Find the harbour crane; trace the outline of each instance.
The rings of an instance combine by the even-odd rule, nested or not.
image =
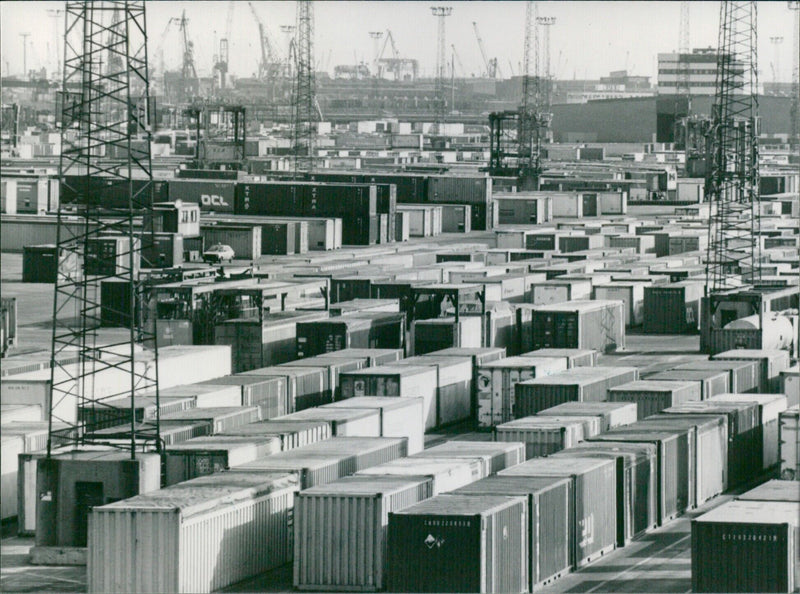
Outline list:
[[[259,36],[260,56],[258,70],[258,79],[264,81],[271,81],[280,76],[284,67],[284,63],[280,56],[276,46],[273,42],[270,36],[267,28],[253,6],[252,2],[248,1],[248,5],[258,26]]]
[[[479,48],[484,64],[486,71],[486,76],[489,78],[495,78],[499,77],[502,78],[502,75],[497,58],[488,58],[483,41],[480,35],[477,22],[473,21],[472,24]]]

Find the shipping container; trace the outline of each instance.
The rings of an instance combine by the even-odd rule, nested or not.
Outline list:
[[[521,442],[525,444],[525,457],[528,459],[546,456],[576,445],[585,439],[584,423],[576,418],[569,420],[564,420],[547,417],[530,416],[521,418],[497,425],[494,429],[494,440],[505,442]]]
[[[780,470],[780,478],[787,480],[796,480],[800,479],[800,407],[796,405],[779,414],[779,421]]]
[[[343,437],[348,436],[369,437],[379,437],[381,428],[381,415],[379,410],[371,409],[356,409],[313,407],[276,418],[278,420],[324,421],[330,422],[333,436]]]
[[[216,407],[187,409],[161,416],[159,421],[161,425],[185,425],[189,423],[202,422],[207,424],[212,435],[222,432],[229,429],[260,420],[260,409],[255,406],[241,406],[237,407]]]
[[[493,476],[475,482],[456,490],[453,494],[466,495],[486,495],[525,496],[528,503],[528,571],[530,579],[528,591],[532,592],[552,583],[569,572],[572,566],[572,548],[570,538],[573,522],[573,500],[571,479],[554,477],[544,477],[540,478],[509,476]]]
[[[588,280],[567,280],[556,279],[532,284],[531,299],[530,303],[537,305],[562,304],[563,303],[576,300],[587,300],[591,298],[592,294],[592,283]]]
[[[403,437],[407,439],[408,445],[408,455],[416,454],[424,449],[424,400],[420,398],[404,397],[406,398],[376,397],[367,396],[350,398],[343,401],[325,405],[324,408],[368,409],[377,409],[380,413],[380,437]]]
[[[437,426],[443,426],[471,419],[472,413],[473,373],[471,360],[467,357],[446,357],[440,358],[433,355],[426,355],[407,358],[397,362],[396,366],[407,366],[434,367],[437,372],[436,387],[436,404]]]
[[[265,421],[261,421],[250,423],[222,431],[217,435],[224,436],[275,436],[281,439],[281,451],[286,451],[321,441],[329,440],[332,436],[331,423],[327,421],[305,421],[291,420],[289,421],[272,419]]]
[[[770,502],[774,501],[793,502],[800,503],[800,483],[796,481],[786,480],[772,479],[736,497],[737,500],[760,501]]]
[[[334,402],[341,399],[339,376],[342,373],[359,370],[365,368],[367,364],[366,359],[357,357],[351,358],[327,358],[318,356],[305,359],[296,360],[280,365],[280,367],[288,367],[292,368],[303,367],[314,367],[326,369],[329,377],[328,384],[332,393]]]
[[[658,466],[657,495],[658,506],[657,511],[658,525],[662,526],[685,511],[688,504],[690,465],[688,431],[661,431],[647,430],[638,423],[618,428],[592,438],[588,441],[608,443],[648,443],[656,445]]]
[[[566,361],[562,359],[555,359],[532,357],[511,357],[488,363],[478,368],[476,389],[477,395],[477,414],[478,426],[482,428],[490,428],[494,426],[515,419],[514,401],[515,397],[515,385],[526,380],[552,375],[566,369]]]
[[[386,567],[386,547],[389,513],[403,509],[432,496],[432,479],[425,477],[367,477],[353,476],[302,491],[295,499],[293,585],[299,589],[320,591],[325,590],[366,591],[383,589]],[[331,537],[339,544],[331,547]]]
[[[566,402],[601,402],[606,400],[608,389],[619,385],[638,380],[639,374],[637,367],[579,367],[545,377],[519,382],[515,388],[515,411],[518,416],[528,416]]]
[[[788,409],[786,396],[781,394],[749,394],[721,394],[714,397],[711,401],[726,402],[753,402],[757,404],[759,414],[758,423],[760,427],[760,439],[762,451],[762,468],[766,470],[771,469],[780,463],[780,415]]]
[[[391,592],[525,592],[528,588],[528,531],[527,502],[524,497],[508,497],[493,495],[447,495],[426,500],[406,509],[389,514],[387,579],[387,590]]]
[[[607,394],[607,399],[612,402],[633,402],[637,404],[638,418],[642,419],[670,407],[689,401],[701,401],[701,386],[696,382],[639,380],[609,388]]]
[[[437,370],[432,367],[414,367],[383,365],[383,366],[347,373],[340,376],[342,400],[356,396],[381,396],[422,397],[425,404],[425,429],[430,429],[436,426],[437,414],[436,404],[437,396]]]
[[[165,487],[202,476],[220,472],[266,455],[281,451],[281,439],[274,436],[254,437],[210,436],[194,438],[182,443],[169,446],[165,449],[164,457],[165,463]]]
[[[664,371],[648,376],[647,380],[658,381],[695,382],[699,384],[701,392],[701,400],[706,400],[716,395],[729,392],[729,386],[730,374],[723,370],[684,370],[676,370]]]
[[[759,392],[776,392],[780,390],[780,378],[781,372],[788,370],[791,364],[789,350],[770,350],[736,349],[715,354],[710,359],[715,360],[742,360],[746,361],[755,360],[760,362]]]
[[[643,316],[643,330],[649,334],[693,334],[697,332],[699,327],[700,302],[704,292],[704,281],[689,280],[666,285],[644,287]]]
[[[498,206],[498,225],[514,224],[537,225],[552,221],[552,211],[550,198],[546,196],[535,196],[522,193],[499,194],[495,193],[492,198]]]
[[[274,377],[281,378],[285,381],[287,397],[287,413],[302,410],[332,402],[333,398],[331,388],[329,384],[329,373],[325,367],[303,367],[271,366],[256,369],[242,373],[243,376],[266,377]]]
[[[596,350],[604,354],[624,347],[625,333],[623,303],[619,301],[601,301],[573,301],[568,303],[536,306],[531,309],[517,309],[517,330],[520,337],[520,351],[524,352],[544,348],[572,348]]]
[[[446,442],[426,449],[414,456],[418,458],[465,458],[470,459],[477,458],[485,460],[485,474],[488,476],[525,461],[525,444],[508,440],[504,442],[469,441],[459,439]]]
[[[184,202],[190,202],[198,204],[203,212],[226,213],[234,213],[235,183],[230,181],[217,181],[174,179],[167,182],[168,200],[175,201],[180,200]]]
[[[367,348],[363,349],[357,348],[351,348],[349,349],[343,349],[339,351],[319,355],[320,358],[364,358],[366,362],[366,367],[376,367],[390,364],[399,360],[404,356],[402,349],[389,349]]]
[[[728,487],[734,487],[744,482],[750,481],[762,472],[762,452],[758,405],[753,402],[726,402],[710,400],[699,402],[688,402],[664,410],[664,414],[726,416],[728,421]]]
[[[616,465],[617,547],[626,546],[635,538],[657,527],[658,523],[657,482],[658,474],[656,445],[644,443],[623,443],[585,442],[577,446],[556,454],[555,457],[564,456],[597,457],[613,460]]]
[[[598,284],[593,287],[594,294],[594,298],[605,300],[618,300],[624,302],[625,323],[627,327],[639,326],[643,323],[644,317],[644,290],[649,283],[620,281],[616,281],[603,284]]]
[[[7,435],[4,429],[0,444],[2,451],[0,463],[2,467],[0,474],[0,520],[7,520],[17,515],[18,483],[18,455],[25,453],[25,441],[22,435]]]
[[[63,252],[61,258],[57,258],[57,245],[30,245],[23,247],[22,274],[22,283],[55,283],[60,269],[64,275],[77,273],[80,268],[76,254]]]
[[[290,411],[289,395],[286,378],[238,374],[218,378],[197,384],[199,386],[212,386],[216,387],[229,386],[235,386],[240,387],[241,395],[238,405],[250,407],[259,407],[260,417],[252,420],[269,419],[285,414]],[[222,405],[221,401],[218,405]]]
[[[157,407],[155,396],[144,396],[126,397],[104,400],[78,405],[78,421],[88,432],[118,425],[130,424],[132,411],[135,422],[139,423],[154,420],[160,416],[196,407],[196,401],[190,397],[165,397],[160,395]]]
[[[521,356],[545,357],[550,358],[551,357],[556,358],[565,357],[567,364],[567,369],[582,367],[596,367],[599,355],[598,351],[589,349],[553,348],[543,348],[525,353],[520,353]]]
[[[480,348],[482,341],[482,326],[480,317],[461,315],[457,323],[453,317],[420,320],[416,320],[411,323],[411,351],[416,355],[422,355],[449,348]]]
[[[573,565],[578,568],[588,564],[614,549],[616,540],[616,464],[610,460],[565,456],[556,458],[537,458],[500,472],[499,476],[532,477],[562,477],[571,479],[573,487],[573,507],[571,533],[572,553],[571,560]]]
[[[90,513],[87,576],[88,592],[210,592],[290,562],[292,558],[291,521],[295,494],[298,490],[298,479],[291,474],[263,473],[219,473],[107,505],[94,507]]]
[[[734,393],[759,392],[758,387],[761,367],[759,361],[744,360],[740,361],[732,360],[709,360],[707,361],[696,361],[679,365],[674,369],[678,371],[689,370],[705,370],[728,371],[730,375],[729,376],[730,391]]]
[[[596,416],[599,420],[600,432],[604,432],[614,428],[634,423],[637,419],[637,408],[635,403],[615,402],[584,402],[570,401],[540,411],[536,414],[540,416],[575,416],[579,417],[590,416]]]
[[[356,465],[355,457],[351,454],[327,454],[316,452],[311,453],[303,451],[304,447],[287,451],[260,458],[233,468],[229,473],[234,474],[290,473],[297,476],[300,489],[304,490],[317,485],[323,485],[353,473]]]
[[[471,224],[472,220],[471,207],[467,205],[441,204],[441,231],[444,233],[469,233],[471,230]]]
[[[434,495],[445,493],[486,477],[485,464],[479,459],[443,457],[432,458],[404,458],[398,459],[359,471],[357,475],[366,476],[428,476],[433,478],[433,491]]]
[[[800,522],[796,503],[786,502],[732,501],[716,508],[692,521],[692,592],[793,592],[800,578],[796,552],[797,543],[800,538]]]
[[[721,416],[704,418],[673,415],[654,415],[644,420],[642,425],[658,430],[688,429],[690,433],[690,448],[694,450],[693,457],[693,473],[692,482],[695,488],[691,498],[694,506],[699,506],[726,490],[728,481],[727,463],[728,451],[728,434],[727,419]]]
[[[301,322],[297,324],[297,359],[353,348],[403,349],[405,345],[405,313],[372,312],[343,315],[331,319],[311,322]]]
[[[206,408],[210,406],[240,406],[242,403],[242,390],[240,386],[236,385],[227,386],[221,385],[190,384],[160,389],[159,394],[162,398],[185,397],[193,398],[196,408]]]

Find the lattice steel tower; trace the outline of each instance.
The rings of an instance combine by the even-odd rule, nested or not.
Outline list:
[[[296,67],[292,102],[293,114],[294,171],[311,171],[313,167],[314,148],[317,130],[316,93],[313,56],[314,20],[313,3],[309,0],[301,0],[297,2],[296,25]]]
[[[65,13],[65,44],[63,90],[60,96],[62,151],[60,162],[61,201],[58,213],[57,251],[59,259],[53,314],[48,457],[55,437],[74,445],[105,443],[94,431],[112,399],[145,392],[153,397],[158,411],[158,355],[154,329],[149,334],[142,326],[138,305],[144,293],[138,278],[141,256],[153,245],[152,224],[153,188],[150,149],[150,107],[144,0],[135,1],[67,2]],[[132,397],[130,401],[129,439],[112,445],[135,452],[138,446],[160,451],[159,419],[145,425],[136,422]],[[127,329],[123,336],[108,343],[100,340],[101,317],[110,315]],[[101,309],[101,286],[104,281],[118,281],[125,287],[125,297]],[[78,353],[78,364],[59,364],[67,354]],[[100,376],[115,375],[114,382],[101,381]]]
[[[740,275],[746,274],[752,283],[760,280],[760,268],[758,234],[759,224],[758,110],[757,47],[757,3],[722,1],[720,14],[719,46],[717,60],[716,88],[708,150],[708,172],[706,176],[705,193],[714,212],[710,214],[709,237],[706,271],[707,291],[713,294],[734,289],[740,285]]]
[[[690,65],[688,58],[691,51],[690,44],[690,9],[688,0],[683,0],[680,4],[681,13],[680,17],[678,58],[679,72],[677,88],[679,95],[690,95]]]
[[[445,51],[446,43],[446,18],[452,14],[452,7],[436,6],[431,8],[432,13],[437,19],[437,48],[436,65],[435,88],[434,111],[434,123],[431,135],[436,136],[442,134],[444,121],[446,112],[446,94],[445,89],[446,71],[446,55]]]
[[[539,58],[539,33],[538,10],[536,2],[530,1],[526,4],[524,43],[523,86],[522,103],[520,107],[518,141],[519,173],[524,189],[538,189],[538,179],[542,169],[542,140],[545,136],[550,125],[551,115],[544,107],[544,84],[540,73]]]
[[[792,102],[790,110],[791,126],[790,134],[791,132],[790,143],[796,145],[800,145],[800,0],[790,0],[788,3],[789,10],[793,11],[793,56],[792,79]]]

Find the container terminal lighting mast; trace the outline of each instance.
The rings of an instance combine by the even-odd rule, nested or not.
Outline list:
[[[54,298],[49,409],[48,460],[55,441],[79,446],[105,442],[94,434],[96,422],[113,398],[131,397],[129,440],[113,445],[130,451],[133,459],[137,448],[161,451],[158,414],[152,423],[136,424],[133,395],[147,392],[158,408],[158,355],[154,328],[150,334],[141,325],[137,304],[142,302],[143,288],[138,279],[141,256],[153,245],[152,212],[153,190],[150,145],[151,129],[144,0],[139,1],[67,2],[65,10],[65,45],[63,90],[59,96],[62,151],[60,160],[61,198],[58,214],[57,249],[59,264]],[[113,312],[128,330],[126,339],[108,343],[100,342],[101,308],[101,283],[108,280],[126,283],[128,294]],[[94,393],[101,372],[127,375],[122,388]],[[61,365],[65,353],[78,353],[78,364]],[[142,217],[144,230],[134,232],[134,217]],[[85,419],[74,413],[84,410]]]
[[[751,283],[760,280],[759,235],[759,201],[758,136],[759,132],[757,60],[757,8],[755,2],[737,2],[723,1],[721,5],[716,84],[707,160],[709,166],[705,184],[705,193],[713,210],[710,217],[706,277],[706,290],[712,295],[739,289],[741,276],[745,274]]]
[[[314,34],[314,7],[310,0],[297,1],[297,17],[296,32],[297,36],[296,55],[295,87],[292,99],[294,167],[295,172],[307,172],[313,169],[314,148],[317,128],[316,93],[314,66],[314,50],[313,46]]]
[[[434,110],[434,123],[431,135],[435,137],[443,133],[444,121],[446,110],[445,77],[446,63],[445,46],[446,48],[446,18],[452,14],[452,7],[439,6],[435,6],[430,8],[432,13],[437,19],[437,47],[436,66],[435,87]]]

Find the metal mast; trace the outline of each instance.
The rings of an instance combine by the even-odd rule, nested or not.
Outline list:
[[[793,58],[792,81],[792,103],[790,112],[791,124],[791,133],[790,144],[800,145],[800,1],[796,0],[789,0],[788,5],[789,9],[793,11],[794,15],[793,38]]]
[[[760,267],[758,234],[759,226],[758,112],[757,45],[757,6],[755,1],[743,2],[722,1],[721,6],[715,97],[712,114],[713,121],[708,144],[709,156],[705,191],[711,206],[706,274],[706,290],[712,294],[725,292],[740,286],[740,274],[748,274],[752,283],[760,280]]]
[[[537,17],[536,21],[538,25],[543,26],[543,36],[542,41],[543,51],[543,55],[542,59],[544,68],[544,76],[540,83],[542,86],[541,100],[542,100],[541,106],[545,112],[550,112],[552,103],[552,78],[550,56],[550,27],[556,23],[556,17]]]
[[[446,57],[445,53],[446,41],[446,17],[450,16],[452,12],[452,7],[439,6],[431,7],[432,14],[437,18],[437,47],[434,108],[434,123],[431,136],[442,135],[446,109],[445,77],[446,63]]]
[[[678,56],[679,72],[677,88],[679,95],[690,95],[690,73],[688,57],[691,51],[690,44],[690,9],[688,0],[683,0],[680,5],[681,11],[681,16],[679,32],[679,43]]]
[[[75,445],[103,442],[93,432],[95,420],[112,399],[146,392],[154,398],[158,409],[158,356],[154,330],[149,334],[142,326],[137,303],[142,301],[143,288],[138,279],[140,256],[153,245],[151,206],[153,199],[149,117],[149,88],[144,0],[65,3],[65,44],[63,90],[60,96],[62,151],[60,160],[61,200],[58,215],[57,250],[59,261],[53,312],[48,457],[55,437]],[[124,283],[127,289],[125,298],[109,312],[127,328],[126,336],[111,342],[100,342],[101,310],[101,283],[111,280]],[[117,446],[131,451],[132,458],[137,446],[151,446],[160,452],[159,421],[146,425],[137,425],[131,399],[129,443]],[[115,388],[98,388],[99,374],[126,378],[123,382],[114,382]],[[78,364],[60,365],[65,354],[78,352]],[[134,218],[142,217],[144,230],[134,229]],[[84,411],[84,419],[75,411]]]
[[[294,168],[295,172],[312,170],[316,132],[317,113],[315,107],[315,79],[313,53],[314,23],[313,3],[309,0],[299,0],[297,4],[297,24],[296,65],[295,86],[293,98],[293,128]]]
[[[520,107],[518,141],[519,173],[524,189],[538,189],[538,180],[541,170],[542,138],[550,124],[550,114],[542,110],[542,85],[539,64],[538,10],[536,2],[530,1],[526,3],[523,75],[522,85],[523,89],[522,103]]]

